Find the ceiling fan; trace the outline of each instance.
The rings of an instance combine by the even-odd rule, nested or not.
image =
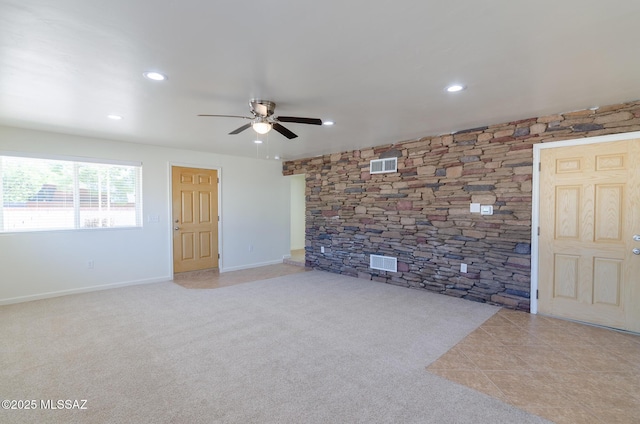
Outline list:
[[[322,125],[322,120],[317,118],[311,118],[284,116],[274,117],[273,114],[276,106],[275,102],[264,100],[253,99],[249,102],[250,110],[253,117],[240,116],[236,115],[215,115],[201,114],[197,116],[210,117],[223,117],[240,118],[252,121],[229,133],[231,135],[237,134],[251,127],[259,134],[267,134],[272,128],[289,139],[297,138],[297,135],[279,123],[284,122],[318,125]]]

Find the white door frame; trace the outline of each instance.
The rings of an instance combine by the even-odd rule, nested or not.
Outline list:
[[[538,300],[536,295],[538,287],[538,266],[539,262],[538,251],[539,247],[538,242],[539,212],[540,200],[540,162],[541,150],[545,149],[593,144],[627,140],[632,139],[640,138],[640,131],[636,132],[623,133],[559,141],[555,142],[539,143],[533,145],[533,170],[532,193],[532,221],[531,244],[531,271],[530,312],[536,315],[538,307]]]

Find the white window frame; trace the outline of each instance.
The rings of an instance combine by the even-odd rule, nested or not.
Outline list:
[[[35,154],[22,152],[4,151],[0,150],[0,234],[41,232],[56,231],[85,231],[131,229],[143,227],[142,180],[142,161],[129,161],[95,158],[71,156]],[[73,165],[74,170],[73,187],[74,228],[46,228],[4,229],[4,206],[2,161],[3,157],[12,157],[35,160],[48,160],[68,162]],[[81,210],[80,203],[80,185],[78,175],[78,169],[83,165],[89,165],[91,164],[109,166],[125,166],[137,168],[135,185],[134,189],[135,203],[135,225],[99,226],[94,227],[82,226],[80,215]]]

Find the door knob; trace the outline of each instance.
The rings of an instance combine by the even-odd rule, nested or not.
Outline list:
[[[176,227],[175,225],[174,230],[178,230],[181,228],[177,226]]]
[[[640,249],[638,248],[634,248],[632,251],[633,254],[636,255],[640,255]]]
[[[636,241],[640,241],[640,235],[637,234],[633,236],[633,240]]]

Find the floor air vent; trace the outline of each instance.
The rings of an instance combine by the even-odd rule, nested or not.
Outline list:
[[[393,257],[389,257],[377,255],[370,255],[370,268],[380,270],[395,272],[397,272],[397,258]]]

